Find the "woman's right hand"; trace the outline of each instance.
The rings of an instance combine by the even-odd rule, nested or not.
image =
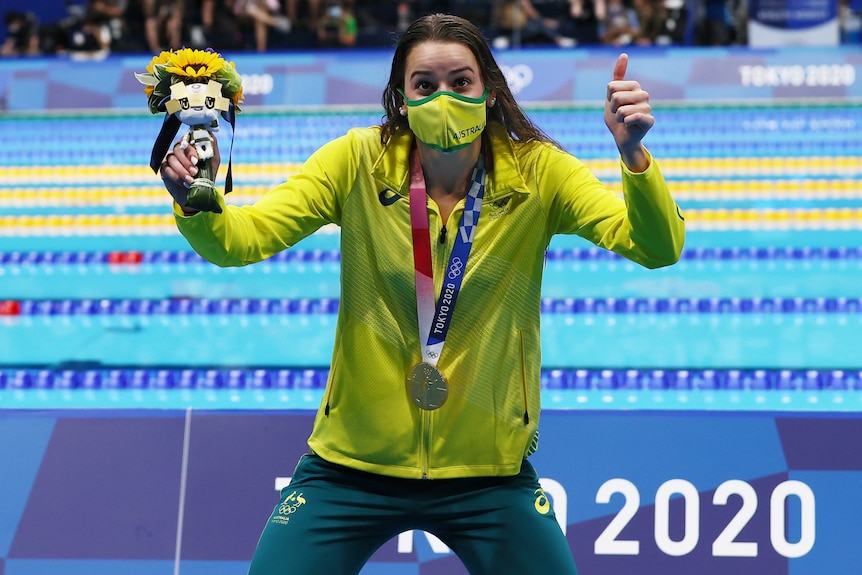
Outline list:
[[[160,165],[160,174],[166,188],[178,205],[185,208],[190,187],[198,173],[197,164],[199,160],[196,149],[183,138],[176,143],[173,148],[164,158]],[[217,174],[220,163],[220,157],[217,139],[210,132],[213,142],[213,156],[210,160],[213,174]]]

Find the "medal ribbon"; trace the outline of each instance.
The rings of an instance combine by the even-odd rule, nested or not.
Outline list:
[[[430,235],[425,182],[418,153],[414,148],[411,159],[409,198],[416,284],[417,310],[423,361],[436,367],[446,337],[457,298],[460,291],[467,262],[473,243],[484,196],[485,184],[484,160],[481,154],[471,177],[471,185],[465,200],[465,207],[460,220],[458,232],[449,260],[439,299],[435,300]]]

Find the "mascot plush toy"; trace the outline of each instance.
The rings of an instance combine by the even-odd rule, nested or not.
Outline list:
[[[156,173],[162,160],[182,124],[188,125],[189,129],[182,141],[182,148],[194,145],[198,158],[198,174],[190,189],[185,207],[199,211],[221,212],[217,201],[211,161],[214,154],[212,133],[218,130],[220,116],[226,119],[233,128],[242,98],[241,76],[236,72],[233,62],[227,63],[219,54],[209,49],[203,50],[182,49],[174,52],[163,52],[151,61],[145,74],[136,74],[136,78],[144,85],[151,114],[165,112],[165,119],[152,151],[150,165]],[[229,161],[224,193],[229,193],[232,186],[230,161]]]

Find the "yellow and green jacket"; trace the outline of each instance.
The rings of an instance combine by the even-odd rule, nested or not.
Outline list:
[[[404,478],[446,478],[514,475],[535,447],[540,413],[540,299],[545,252],[554,234],[575,234],[652,269],[677,262],[684,242],[684,223],[654,159],[644,173],[631,173],[622,165],[624,199],[611,192],[576,158],[546,143],[513,141],[499,124],[488,123],[484,145],[490,144],[492,157],[479,224],[447,339],[438,366],[449,381],[449,400],[436,411],[422,411],[409,400],[405,381],[408,372],[421,360],[408,197],[410,152],[414,136],[408,131],[398,132],[382,145],[379,128],[354,129],[315,152],[298,173],[249,206],[227,206],[221,214],[201,213],[185,218],[175,205],[177,227],[199,254],[217,266],[241,266],[257,262],[294,245],[327,223],[341,226],[341,298],[329,379],[308,443],[312,450],[328,461],[364,471]],[[465,201],[461,200],[444,228],[435,202],[428,200],[435,284],[438,294]],[[285,338],[284,346],[303,345]]]

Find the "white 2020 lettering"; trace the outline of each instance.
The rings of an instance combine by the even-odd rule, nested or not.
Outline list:
[[[802,557],[811,550],[815,542],[815,495],[807,484],[793,479],[777,484],[770,497],[769,504],[770,543],[777,554],[788,558]],[[660,485],[655,496],[654,536],[657,547],[668,556],[683,556],[693,551],[699,542],[700,532],[700,496],[694,485],[683,479],[671,479]],[[737,537],[755,514],[758,504],[756,490],[749,484],[740,480],[727,480],[714,491],[712,503],[716,506],[726,505],[734,494],[742,499],[741,507],[712,543],[712,555],[718,557],[757,557],[759,543],[752,541],[737,541]],[[640,541],[619,539],[620,534],[636,514],[640,506],[640,495],[636,486],[626,479],[614,478],[601,485],[596,495],[596,503],[607,504],[615,493],[623,494],[624,504],[593,544],[595,555],[639,555]],[[790,496],[799,500],[800,535],[798,542],[787,541],[785,503]],[[670,533],[670,501],[673,496],[681,496],[684,504],[683,537],[678,540],[672,539]]]
[[[247,95],[266,95],[272,93],[274,86],[274,79],[272,75],[267,73],[262,74],[246,74],[242,75],[243,92]]]

